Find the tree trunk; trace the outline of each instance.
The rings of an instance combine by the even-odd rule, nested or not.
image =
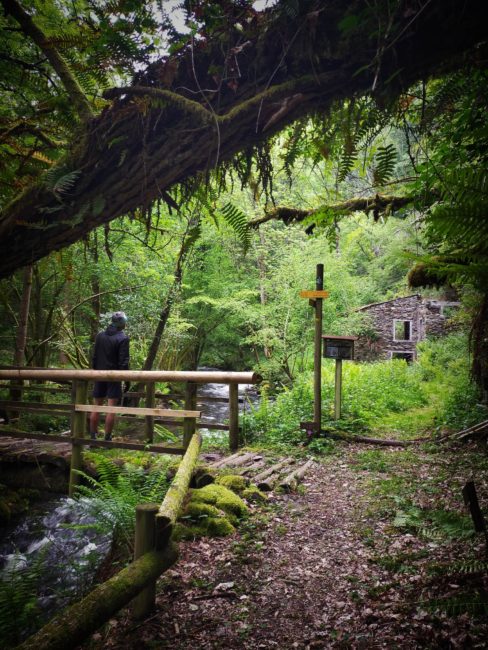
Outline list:
[[[28,325],[33,275],[33,268],[32,265],[25,267],[23,278],[23,286],[16,340],[16,344],[13,361],[13,366],[20,366],[24,365],[26,356],[25,352],[26,348]]]
[[[33,265],[24,268],[23,283],[23,288],[20,306],[19,316],[13,361],[13,365],[17,367],[25,365],[26,352],[25,354],[27,339],[28,325],[31,295],[33,274]],[[22,391],[16,388],[10,388],[10,401],[20,401],[22,397]],[[14,419],[18,417],[18,413],[11,412],[8,419]],[[22,381],[13,380],[13,384],[22,385]]]
[[[164,305],[160,314],[156,329],[143,365],[143,370],[151,370],[155,362],[161,341],[166,325],[170,315],[172,306],[181,286],[185,261],[192,245],[191,234],[198,226],[199,222],[199,218],[196,220],[192,220],[189,224],[187,231],[182,241],[178,255],[175,267],[173,284],[170,288]]]

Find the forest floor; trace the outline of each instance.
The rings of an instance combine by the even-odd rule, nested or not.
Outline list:
[[[338,445],[334,454],[319,460],[296,494],[271,494],[266,504],[253,506],[252,513],[233,536],[221,539],[202,539],[180,544],[180,561],[158,581],[157,609],[148,619],[134,624],[126,610],[113,619],[86,644],[85,648],[261,649],[366,648],[486,648],[488,636],[488,593],[487,566],[483,534],[475,536],[463,505],[461,488],[468,479],[476,482],[481,504],[488,504],[488,466],[485,449],[464,446],[448,450],[431,445],[420,448],[374,448],[369,446]]]

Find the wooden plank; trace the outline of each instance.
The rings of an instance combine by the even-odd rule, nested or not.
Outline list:
[[[121,441],[106,441],[101,439],[96,441],[86,438],[75,438],[49,434],[25,432],[0,428],[0,437],[5,437],[18,439],[37,440],[49,443],[57,442],[66,443],[75,443],[76,445],[110,449],[116,448],[119,449],[125,449],[137,451],[147,451],[151,453],[172,454],[185,454],[184,447],[176,446],[150,445],[138,443],[133,443]]]
[[[237,451],[239,444],[239,421],[238,398],[238,384],[229,385],[229,447],[231,451]]]
[[[87,417],[81,412],[74,411],[71,423],[72,435],[72,449],[69,480],[69,497],[73,497],[77,486],[81,481],[79,473],[83,468],[83,450],[82,446],[74,442],[74,438],[84,438],[86,434],[87,424]],[[86,404],[88,396],[88,385],[87,381],[78,380],[73,384],[74,392],[75,402]]]
[[[228,397],[219,397],[208,395],[204,395],[206,396],[197,397],[197,405],[205,404],[207,402],[228,403]],[[172,393],[164,394],[160,392],[156,392],[155,396],[160,399],[165,399],[179,401],[184,401],[184,394]],[[239,402],[244,403],[245,399],[239,396]],[[130,393],[129,391],[128,395],[138,395],[135,393]],[[145,395],[142,392],[140,395],[141,396]]]
[[[316,299],[324,299],[328,297],[329,297],[329,292],[324,290],[302,290],[299,294],[301,298]]]
[[[224,431],[229,431],[229,425],[217,423],[207,422],[203,420],[199,420],[199,429],[217,430]],[[179,427],[184,423],[177,419],[171,419],[160,417],[155,417],[155,422],[159,424],[168,425]],[[140,418],[136,416],[130,415],[126,415],[123,419],[130,420],[139,420]]]
[[[21,411],[24,410],[34,411],[35,410],[46,409],[62,411],[72,411],[72,404],[60,403],[28,402],[5,400],[0,400],[0,408],[6,408],[4,409],[14,408]]]
[[[22,411],[39,413],[46,414],[50,414],[54,416],[64,417],[68,417],[70,415],[70,411],[66,410],[59,410],[39,408],[33,409],[35,408],[29,408],[23,409],[18,407],[18,410]],[[10,421],[12,421],[19,418],[10,418]]]
[[[157,416],[173,418],[201,418],[201,411],[183,410],[177,410],[157,408],[132,407],[112,406],[101,406],[81,404],[75,404],[74,410],[77,412],[89,412],[108,413],[134,415],[147,416]]]
[[[54,387],[46,386],[42,386],[35,384],[27,384],[29,385],[21,384],[12,384],[0,383],[0,389],[8,389],[13,388],[17,389],[21,391],[31,391],[50,392],[71,393],[69,388]]]
[[[172,454],[182,455],[185,453],[185,449],[180,446],[167,446],[147,444],[134,443],[116,440],[106,441],[101,439],[96,441],[84,438],[73,439],[74,442],[81,445],[110,449],[124,449],[138,451],[146,451],[151,453]]]
[[[148,383],[146,386],[145,408],[155,408],[155,383]],[[152,443],[154,439],[154,416],[146,416],[145,421],[145,425],[146,439]]]

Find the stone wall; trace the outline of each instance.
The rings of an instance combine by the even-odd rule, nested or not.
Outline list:
[[[403,353],[412,354],[414,359],[416,354],[416,342],[425,338],[424,323],[422,316],[422,301],[419,295],[415,295],[366,306],[359,310],[369,315],[374,336],[360,336],[355,346],[355,359],[363,361],[391,358],[392,353]],[[395,320],[402,321],[410,321],[410,340],[395,340],[394,327]]]

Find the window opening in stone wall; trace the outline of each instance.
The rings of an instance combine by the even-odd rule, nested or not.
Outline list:
[[[411,321],[407,320],[394,320],[394,341],[410,341],[412,338]]]
[[[404,360],[408,363],[412,363],[414,359],[414,354],[411,352],[392,352],[392,359],[402,359]]]

